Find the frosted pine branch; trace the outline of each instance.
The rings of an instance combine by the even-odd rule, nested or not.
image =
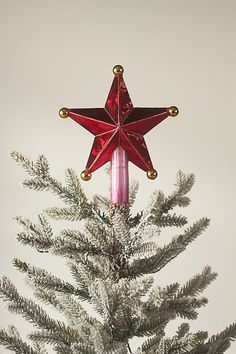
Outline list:
[[[75,287],[71,284],[62,280],[51,274],[46,271],[46,270],[30,266],[30,265],[18,259],[14,258],[13,261],[13,265],[17,268],[23,273],[27,273],[30,281],[37,287],[43,288],[48,290],[52,290],[64,293],[73,294],[83,299],[88,299],[89,295],[78,287]]]
[[[141,336],[148,335],[152,335],[158,332],[158,333],[164,330],[169,321],[174,319],[178,316],[189,320],[196,319],[198,314],[196,310],[207,303],[207,299],[205,298],[195,299],[197,298],[184,298],[180,299],[165,300],[158,306],[151,306],[147,304],[144,305],[143,309],[145,316],[142,320],[140,319],[134,331],[136,335]]]
[[[91,221],[85,224],[85,231],[87,232],[87,236],[90,241],[95,245],[98,247],[98,245],[101,249],[106,250],[107,250],[108,247],[111,247],[110,242],[110,229],[105,226],[107,225],[103,225],[99,222],[95,222],[94,220],[91,220]]]
[[[174,283],[169,285],[168,285],[164,288],[159,287],[155,288],[152,289],[149,294],[147,302],[148,306],[160,306],[164,299],[168,301],[175,298],[178,291],[180,285],[178,283]]]
[[[182,318],[189,319],[189,320],[196,319],[199,313],[195,310],[200,308],[201,307],[206,305],[208,301],[205,297],[199,298],[185,297],[183,298],[179,298],[171,300],[168,303],[168,307],[174,311],[176,315]]]
[[[28,344],[21,339],[18,332],[16,330],[13,326],[10,326],[8,330],[1,329],[0,332],[0,343],[6,347],[6,348],[19,354],[43,354],[43,352],[37,350],[37,351]]]
[[[9,302],[8,307],[11,312],[16,313],[21,313],[28,321],[37,325],[37,326],[49,329],[56,325],[55,321],[49,318],[49,316],[45,313],[43,309],[30,300],[24,298],[19,295],[14,285],[10,281],[10,280],[5,277],[3,277],[0,283],[0,295],[4,300]]]
[[[182,323],[178,328],[177,332],[176,334],[177,338],[181,338],[185,336],[189,331],[190,329],[190,325],[187,323]]]
[[[64,312],[65,310],[64,306],[61,303],[58,299],[58,297],[55,291],[50,290],[46,290],[42,288],[38,287],[35,289],[34,294],[36,298],[37,299],[43,302],[48,305],[50,305],[60,312]]]
[[[153,336],[145,341],[142,346],[136,353],[145,354],[167,353],[176,354],[194,354],[197,347],[207,339],[207,333],[205,332],[189,333],[189,324],[183,323],[179,328],[175,336],[171,338],[164,337],[162,333],[158,333]]]
[[[178,216],[175,214],[171,215],[167,214],[169,215],[162,215],[157,217],[153,215],[150,217],[149,222],[150,222],[160,227],[170,227],[174,226],[181,227],[187,224],[187,218],[183,216]]]
[[[23,167],[26,171],[32,178],[23,182],[23,185],[31,189],[38,191],[47,190],[45,191],[50,191],[54,194],[58,195],[65,203],[69,204],[73,207],[79,208],[80,214],[80,219],[89,217],[92,213],[91,205],[89,204],[85,195],[82,189],[78,178],[75,173],[72,169],[67,169],[66,173],[67,185],[68,186],[64,186],[49,174],[48,160],[42,155],[37,159],[35,163],[26,158],[22,155],[14,151],[11,155],[16,162]]]
[[[81,241],[79,242],[75,240],[73,241],[69,240],[62,236],[62,237],[57,238],[53,246],[52,253],[58,255],[74,259],[77,259],[78,255],[81,254],[100,255],[104,255],[105,257],[105,252],[99,247],[97,247],[88,242],[85,241],[83,242],[81,237]]]
[[[79,208],[73,206],[71,207],[55,207],[47,208],[45,211],[47,215],[53,219],[58,220],[63,220],[76,221],[81,219],[81,212]]]
[[[32,247],[36,248],[39,252],[46,252],[50,249],[53,244],[53,233],[52,229],[44,215],[43,214],[38,216],[39,220],[39,223],[37,224],[32,223],[29,219],[19,216],[15,217],[15,219],[18,223],[20,225],[24,228],[24,231],[19,233],[17,238],[22,244],[29,245]]]
[[[74,352],[70,347],[63,344],[64,343],[58,343],[60,344],[56,343],[58,344],[54,345],[54,351],[58,354],[74,354]]]
[[[12,158],[31,176],[36,176],[34,175],[40,174],[40,172],[37,167],[35,163],[21,154],[15,151],[14,150],[11,154]],[[42,155],[40,155],[38,159],[38,160],[42,160]]]
[[[83,257],[81,257],[80,262],[76,263],[77,264],[71,263],[70,264],[70,269],[73,276],[77,283],[81,289],[88,289],[88,287],[95,279],[96,278],[103,278],[107,276],[107,274],[103,272],[101,268],[96,267],[96,263],[92,262],[88,259]]]
[[[20,296],[15,287],[5,276],[0,283],[0,295],[4,300],[8,302],[8,307],[9,311],[16,314],[20,314],[29,322],[34,324],[39,328],[50,332],[54,332],[60,335],[61,341],[67,343],[79,337],[79,333],[75,330],[66,326],[62,323],[56,320],[51,319],[41,307],[32,301]]]
[[[40,343],[50,344],[50,345],[54,346],[58,344],[59,343],[70,348],[72,342],[73,343],[79,343],[79,342],[83,343],[85,341],[84,340],[79,332],[71,329],[65,331],[65,328],[61,327],[63,328],[53,328],[45,330],[37,331],[33,332],[28,336],[32,341],[36,341]]]
[[[59,300],[61,304],[64,308],[64,311],[69,319],[74,323],[74,326],[84,326],[84,328],[95,325],[100,327],[101,326],[100,322],[88,314],[88,313],[81,305],[78,300],[67,294],[64,294],[59,296]],[[88,328],[87,331],[89,333]]]
[[[214,353],[221,354],[225,352],[230,346],[230,342],[235,340],[236,338],[236,323],[231,325],[224,330],[220,333],[211,337],[208,342],[204,345],[203,349],[204,351],[207,347],[209,354]]]
[[[190,192],[195,182],[195,178],[194,174],[189,174],[187,175],[183,173],[183,172],[179,170],[177,174],[177,180],[175,185],[177,186],[177,190],[178,194],[182,196],[185,195]]]
[[[181,171],[179,171],[177,175],[176,190],[174,193],[167,197],[164,196],[163,192],[159,192],[154,194],[153,199],[157,199],[156,200],[153,206],[153,212],[160,215],[164,213],[166,213],[171,210],[176,206],[185,207],[190,204],[190,200],[186,195],[192,188],[194,184],[195,180],[195,178],[193,174],[186,175]]]
[[[3,278],[0,285],[0,294],[5,300],[9,302],[8,306],[8,310],[14,313],[20,314],[28,321],[36,325],[37,327],[43,329],[39,332],[38,330],[38,336],[30,335],[28,336],[33,340],[39,342],[41,341],[40,333],[44,333],[47,334],[47,341],[44,337],[43,343],[51,343],[51,344],[60,342],[66,345],[70,345],[71,342],[78,342],[80,339],[83,343],[83,338],[80,338],[79,332],[69,327],[58,321],[51,319],[41,307],[30,300],[28,300],[18,294],[17,290],[14,286],[7,278]],[[4,332],[2,332],[1,342],[7,344],[7,341],[16,345],[25,346],[26,351],[28,347],[22,341],[18,340],[18,342]],[[21,353],[31,353],[30,348],[29,350]],[[41,354],[35,351],[32,351],[32,354]]]
[[[160,342],[157,347],[149,351],[149,354],[155,354],[156,352],[166,354],[164,353],[173,354],[181,353],[186,354],[188,353],[195,348],[198,342],[198,338],[194,334],[190,334],[185,337],[180,339],[174,338],[176,337],[170,338],[166,338],[164,337]]]
[[[178,296],[193,296],[197,295],[203,291],[212,281],[214,281],[217,276],[217,273],[211,271],[211,267],[207,266],[203,269],[202,273],[197,275],[192,278],[183,286],[180,288]]]
[[[166,264],[176,257],[182,252],[186,249],[187,245],[197,238],[207,227],[209,224],[209,219],[205,218],[201,219],[186,230],[184,234],[176,237],[167,245],[159,249],[157,253],[152,257],[134,260],[129,269],[129,273],[131,277],[134,277],[149,273],[154,273],[158,271],[163,268]]]
[[[149,353],[152,348],[154,348],[159,345],[160,342],[163,336],[163,332],[159,332],[161,333],[156,333],[155,335],[150,338],[149,338],[143,343],[141,348],[140,349],[140,353]]]
[[[231,325],[224,330],[220,333],[216,335],[214,335],[205,343],[198,346],[195,350],[194,354],[222,354],[230,347],[230,343],[236,339],[236,323]]]
[[[142,243],[133,247],[132,254],[132,256],[137,257],[137,256],[154,255],[158,251],[158,247],[156,243],[154,242],[144,242],[146,243]]]
[[[74,344],[72,347],[72,354],[97,354],[97,351],[96,351],[92,348],[86,345],[82,345]],[[67,352],[64,353],[67,354]]]

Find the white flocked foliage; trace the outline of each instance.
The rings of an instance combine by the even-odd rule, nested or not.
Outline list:
[[[13,352],[25,354],[46,354],[49,346],[54,353],[62,354],[223,354],[229,347],[231,342],[236,336],[236,325],[231,325],[220,333],[209,338],[207,332],[192,333],[188,322],[183,322],[176,330],[176,334],[172,337],[166,336],[166,327],[169,322],[179,317],[186,321],[197,319],[199,308],[206,305],[207,299],[201,294],[217,275],[206,265],[200,274],[195,275],[185,284],[174,283],[164,287],[154,285],[153,274],[158,272],[188,247],[208,226],[209,220],[203,217],[189,226],[187,218],[174,212],[175,207],[187,207],[191,201],[187,195],[195,181],[194,174],[186,175],[179,170],[174,192],[167,197],[162,191],[155,192],[148,206],[138,213],[132,215],[132,209],[138,189],[138,182],[133,182],[130,187],[130,205],[112,205],[106,197],[96,195],[90,202],[81,187],[79,178],[71,168],[66,171],[66,183],[63,184],[51,176],[47,159],[42,155],[34,162],[14,151],[11,156],[31,177],[22,183],[25,187],[38,191],[50,191],[65,202],[65,207],[46,208],[38,217],[38,222],[34,223],[25,217],[19,216],[15,219],[21,228],[16,239],[21,243],[32,247],[38,252],[45,252],[65,258],[74,280],[73,282],[67,282],[46,271],[17,258],[12,259],[14,266],[26,275],[28,284],[34,289],[34,299],[28,299],[20,295],[17,289],[8,278],[3,276],[0,282],[0,295],[6,303],[10,312],[21,315],[36,327],[28,336],[28,342],[23,341],[15,326],[0,330],[0,343]],[[83,221],[83,227],[76,229],[63,229],[55,235],[49,220]],[[170,242],[160,246],[157,236],[161,237],[162,228],[179,228],[179,232]],[[46,305],[52,307],[64,316],[64,321],[52,319],[44,309]],[[143,337],[143,344],[135,351],[131,350],[130,340],[136,337]],[[84,307],[85,303],[93,309],[92,315]],[[40,301],[44,306],[39,305]]]

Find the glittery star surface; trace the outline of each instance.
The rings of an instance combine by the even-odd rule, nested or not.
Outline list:
[[[68,114],[71,118],[93,134],[95,137],[86,167],[87,172],[93,172],[110,160],[112,154],[119,145],[126,151],[129,160],[140,168],[145,171],[152,170],[153,167],[149,153],[143,136],[162,121],[170,115],[167,108],[134,108],[124,81],[122,74],[117,74],[114,78],[108,97],[105,104],[105,108],[72,108],[68,110]]]

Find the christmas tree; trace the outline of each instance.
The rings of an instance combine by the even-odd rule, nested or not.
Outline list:
[[[24,186],[37,191],[49,191],[58,196],[65,202],[65,207],[55,207],[47,209],[43,214],[39,215],[37,225],[22,216],[15,219],[23,229],[18,235],[18,241],[34,248],[39,252],[46,252],[66,258],[74,280],[73,284],[63,281],[44,269],[40,269],[19,259],[14,259],[13,263],[16,268],[27,275],[28,281],[35,290],[35,300],[28,299],[20,295],[13,283],[4,276],[0,283],[0,294],[8,304],[8,309],[13,313],[22,315],[25,319],[35,325],[36,330],[29,334],[31,345],[22,340],[16,328],[11,325],[8,330],[0,330],[0,343],[15,353],[34,354],[48,353],[49,344],[57,354],[102,354],[106,353],[167,354],[222,354],[230,347],[230,343],[236,336],[236,325],[231,325],[220,333],[209,338],[206,331],[191,332],[189,324],[184,321],[176,330],[176,334],[172,337],[165,336],[165,329],[168,323],[178,317],[188,320],[193,320],[197,318],[199,308],[206,305],[207,299],[200,294],[217,276],[208,265],[200,273],[194,276],[185,284],[173,283],[163,288],[153,285],[154,281],[152,274],[157,273],[178,255],[207,228],[209,221],[206,217],[196,221],[193,225],[187,226],[187,218],[174,212],[174,207],[187,207],[191,201],[187,195],[194,183],[194,174],[186,175],[179,171],[177,178],[176,189],[171,195],[167,196],[161,191],[155,192],[149,206],[134,216],[131,210],[138,188],[138,183],[131,184],[129,204],[115,205],[105,197],[95,196],[93,200],[89,201],[83,191],[78,177],[72,169],[66,170],[66,184],[64,185],[51,176],[47,159],[42,155],[34,162],[13,151],[12,156],[26,171],[31,177],[23,182]],[[69,229],[62,230],[58,236],[54,234],[48,218],[57,220],[84,221],[84,231]],[[160,247],[157,241],[162,229],[168,227],[185,228],[171,242]],[[65,316],[65,322],[50,318],[38,301],[53,307]],[[129,343],[134,337],[145,337],[142,346],[133,352]],[[84,303],[90,304],[97,313],[94,317],[85,310]]]
[[[26,274],[28,282],[34,290],[35,300],[28,299],[20,295],[15,286],[7,277],[3,277],[0,283],[0,295],[8,304],[9,311],[21,315],[37,329],[28,335],[31,345],[24,341],[15,327],[0,331],[0,343],[16,353],[29,354],[46,354],[50,346],[57,354],[124,354],[128,353],[147,354],[220,354],[225,352],[236,335],[236,325],[231,325],[220,333],[209,338],[206,331],[191,332],[189,323],[183,322],[176,330],[176,334],[170,338],[166,334],[167,323],[179,317],[189,321],[197,318],[199,308],[206,305],[208,299],[200,294],[217,276],[208,265],[185,284],[181,285],[176,282],[163,287],[155,285],[152,274],[157,273],[178,255],[208,227],[209,219],[203,218],[188,226],[186,217],[174,212],[174,208],[189,206],[190,200],[187,195],[194,183],[194,174],[186,175],[180,171],[177,176],[176,189],[171,195],[167,196],[161,191],[157,191],[146,208],[135,214],[132,210],[139,184],[133,183],[129,189],[128,168],[128,160],[147,172],[147,178],[154,179],[158,176],[152,164],[145,141],[143,136],[168,116],[176,117],[178,110],[174,105],[168,108],[134,108],[123,79],[123,66],[117,65],[113,70],[115,76],[104,108],[62,108],[59,113],[62,118],[71,118],[95,135],[94,141],[86,168],[81,174],[82,180],[89,180],[96,169],[111,161],[111,200],[96,194],[90,202],[81,187],[80,181],[75,171],[69,168],[66,172],[66,185],[62,184],[51,175],[47,159],[42,155],[34,162],[15,151],[11,154],[14,160],[26,170],[30,178],[23,182],[24,186],[37,191],[49,191],[58,196],[65,202],[66,206],[49,208],[39,215],[37,224],[21,216],[16,218],[22,229],[18,236],[18,241],[34,248],[39,252],[45,252],[65,258],[70,271],[74,279],[73,283],[65,281],[46,271],[16,258],[12,262],[18,270]],[[68,228],[54,234],[49,219],[83,222],[84,230]],[[184,228],[171,242],[161,246],[157,241],[162,229],[167,227]],[[64,321],[51,318],[44,309],[45,304],[54,308],[63,315]],[[142,346],[134,351],[131,344],[132,338],[144,337]]]

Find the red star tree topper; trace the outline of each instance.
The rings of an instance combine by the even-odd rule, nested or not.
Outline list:
[[[115,76],[104,108],[62,108],[59,113],[62,118],[71,118],[93,134],[95,137],[85,170],[81,174],[82,179],[87,180],[91,179],[91,173],[111,160],[111,199],[115,204],[128,203],[128,161],[132,162],[140,168],[147,172],[147,176],[151,179],[156,179],[157,173],[153,168],[152,162],[143,136],[162,121],[169,116],[176,116],[179,110],[174,106],[166,108],[134,108],[123,78],[123,70],[122,66],[116,65],[113,70]]]

